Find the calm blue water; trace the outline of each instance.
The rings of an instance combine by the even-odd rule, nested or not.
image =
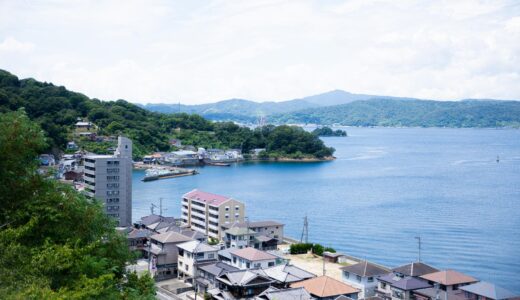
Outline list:
[[[391,267],[411,262],[417,258],[417,243],[414,237],[420,235],[423,241],[422,260],[439,268],[452,268],[498,284],[519,293],[520,257],[520,130],[452,129],[348,128],[349,138],[324,138],[325,143],[336,148],[337,161],[318,163],[251,163],[228,167],[205,167],[200,169],[200,175],[145,183],[140,181],[143,171],[135,171],[133,190],[135,220],[148,213],[151,201],[157,204],[160,197],[164,197],[165,214],[179,216],[181,195],[195,188],[230,196],[245,202],[247,214],[253,219],[273,219],[286,223],[286,234],[299,239],[305,214],[309,216],[309,239],[352,255],[372,260]],[[496,163],[496,156],[500,155],[500,163]]]

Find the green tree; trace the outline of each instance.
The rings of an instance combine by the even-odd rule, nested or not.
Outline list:
[[[148,275],[135,280],[132,274],[126,274],[125,265],[133,259],[127,247],[126,239],[115,231],[113,222],[103,213],[101,204],[88,200],[69,186],[41,177],[36,171],[38,164],[36,158],[40,150],[46,147],[42,129],[30,120],[23,111],[0,114],[0,150],[3,155],[0,165],[0,299],[151,299],[155,290]]]

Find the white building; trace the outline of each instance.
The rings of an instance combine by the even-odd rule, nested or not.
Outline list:
[[[199,241],[189,241],[177,245],[178,251],[178,269],[179,275],[183,275],[189,277],[194,277],[197,271],[197,266],[200,264],[205,264],[217,261],[219,249],[203,243]]]
[[[363,261],[356,264],[347,266],[341,268],[342,272],[342,281],[356,288],[360,289],[359,298],[363,299],[369,297],[374,296],[378,281],[377,282],[377,278],[382,275],[386,274],[390,272],[390,270],[374,264],[370,263],[366,261]]]
[[[85,157],[84,164],[85,195],[90,198],[94,198],[98,199],[104,203],[105,213],[117,220],[120,226],[131,226],[132,222],[132,143],[130,139],[123,137],[118,137],[118,145],[114,155],[89,155]]]
[[[240,269],[255,269],[266,268],[275,266],[277,261],[277,257],[271,254],[264,251],[258,250],[254,248],[248,247],[249,248],[236,249],[230,251],[231,257],[231,265]]]
[[[181,215],[183,223],[189,226],[194,230],[198,231],[212,238],[219,239],[223,238],[223,232],[222,227],[224,224],[231,223],[238,221],[243,222],[245,214],[245,207],[243,203],[230,197],[218,195],[197,190],[194,190],[183,195],[181,211]]]

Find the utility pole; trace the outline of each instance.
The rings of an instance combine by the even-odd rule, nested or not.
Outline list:
[[[154,212],[154,209],[158,207],[154,204],[152,202],[150,206],[151,213],[153,216]]]
[[[308,221],[307,214],[304,218],[304,223],[301,237],[300,242],[302,243],[304,240],[306,244],[307,242],[308,244]]]
[[[417,236],[414,238],[418,240],[418,260],[420,263],[421,259],[421,237],[419,236]]]
[[[326,274],[325,261],[325,257],[322,253],[323,267],[323,276],[327,275]]]

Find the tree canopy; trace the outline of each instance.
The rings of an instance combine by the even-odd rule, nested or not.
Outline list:
[[[103,212],[100,203],[91,202],[69,186],[44,177],[37,172],[37,154],[47,146],[43,131],[38,124],[31,122],[23,110],[0,114],[0,152],[3,156],[0,162],[0,299],[154,299],[154,281],[147,275],[139,277],[132,273],[127,273],[124,266],[134,258],[128,249],[125,237],[115,231],[115,224]]]
[[[170,151],[169,138],[174,137],[180,138],[184,144],[208,148],[240,148],[246,152],[255,148],[266,148],[281,155],[294,155],[327,156],[332,155],[333,149],[327,147],[316,137],[302,130],[286,126],[266,126],[262,128],[252,129],[241,127],[231,122],[212,122],[198,115],[183,113],[171,114],[155,113],[123,100],[111,101],[101,101],[97,99],[90,99],[82,94],[69,91],[63,87],[30,79],[20,79],[8,72],[0,70],[0,112],[6,112],[24,108],[28,116],[42,127],[48,139],[47,148],[53,147],[60,149],[64,148],[78,118],[87,119],[99,127],[99,133],[109,135],[124,134],[134,142],[134,159],[153,151]],[[109,148],[109,144],[91,143],[85,142],[83,146],[89,151],[102,152]]]

